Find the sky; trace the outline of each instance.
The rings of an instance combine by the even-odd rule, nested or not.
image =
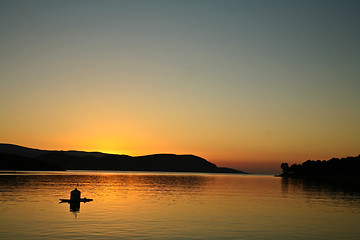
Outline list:
[[[309,159],[326,159],[360,155],[360,1],[344,0],[307,1],[213,0],[141,0],[122,1],[111,0],[43,1],[0,0],[0,142],[50,150],[71,150],[98,151],[136,156],[157,153],[192,154],[200,156],[218,165],[256,173],[279,173],[281,162],[300,163]]]

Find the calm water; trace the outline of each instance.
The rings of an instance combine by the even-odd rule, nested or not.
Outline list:
[[[221,175],[211,174],[167,174],[145,173],[54,173],[0,174],[0,239],[360,239],[360,193],[358,185],[292,180],[268,176]],[[69,192],[77,186],[83,197],[94,198],[93,202],[81,203],[79,212],[73,212],[68,203],[59,204],[59,198],[69,198]]]

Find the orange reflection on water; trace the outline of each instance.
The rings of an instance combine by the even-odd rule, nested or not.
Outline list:
[[[55,174],[18,174],[0,175],[0,231],[6,239],[40,239],[44,237],[60,236],[64,238],[80,238],[85,236],[89,239],[116,239],[120,237],[131,239],[172,239],[176,238],[187,239],[191,238],[206,239],[230,239],[281,238],[285,239],[298,238],[305,234],[312,239],[336,239],[340,237],[350,237],[360,233],[354,226],[360,219],[358,191],[337,185],[293,179],[285,179],[268,176],[223,175],[213,174],[118,173],[104,172],[102,173],[68,172]],[[95,199],[93,202],[81,203],[79,211],[75,218],[68,204],[59,204],[59,198],[68,198],[70,193],[76,187],[82,191],[82,197]],[[301,227],[302,232],[297,231]]]

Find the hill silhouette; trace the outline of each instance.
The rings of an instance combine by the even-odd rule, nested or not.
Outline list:
[[[309,160],[300,164],[294,164],[290,166],[286,163],[282,163],[281,166],[283,172],[279,176],[290,177],[296,177],[319,178],[347,178],[360,179],[359,170],[360,172],[360,155],[356,157],[337,158],[333,158],[329,160],[319,160],[315,161],[313,160]]]
[[[40,166],[42,162],[44,167],[51,166],[67,170],[103,170],[126,171],[151,171],[174,172],[194,172],[217,173],[239,173],[246,174],[244,172],[229,168],[218,167],[214,164],[200,157],[192,155],[158,154],[134,157],[126,155],[109,154],[98,152],[85,152],[72,150],[70,151],[52,151],[35,149],[9,144],[0,144],[0,153],[5,154],[0,156],[0,162],[9,162],[10,156],[16,156],[20,161],[18,165],[3,165],[10,167],[17,167],[21,168],[24,165],[31,166],[30,162],[34,164],[34,170],[43,170]],[[10,170],[24,170],[22,169],[7,169]],[[52,169],[43,169],[47,171]]]
[[[34,171],[63,171],[64,169],[60,167],[35,158],[26,157],[3,153],[0,152],[0,170],[13,170]]]

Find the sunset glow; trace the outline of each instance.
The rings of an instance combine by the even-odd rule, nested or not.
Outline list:
[[[42,149],[96,151],[137,156],[158,153],[191,154],[198,155],[220,166],[233,167],[241,170],[262,173],[277,173],[281,162],[300,162],[310,159],[353,156],[360,154],[360,46],[360,5],[357,1],[88,1],[1,1],[0,16],[1,51],[0,72],[0,142]]]

